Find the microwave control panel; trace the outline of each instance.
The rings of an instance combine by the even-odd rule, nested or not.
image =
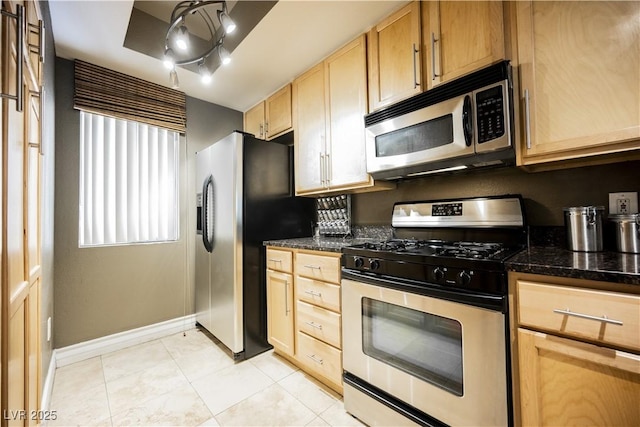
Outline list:
[[[499,138],[505,134],[504,100],[503,87],[499,85],[477,93],[476,96],[476,105],[477,129],[478,135],[477,142],[480,144]]]

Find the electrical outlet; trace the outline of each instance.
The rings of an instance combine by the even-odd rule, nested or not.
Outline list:
[[[622,214],[628,214],[629,212],[629,207],[630,201],[627,197],[623,199],[616,199],[617,207],[617,213]]]
[[[636,192],[622,192],[618,193],[609,193],[609,214],[629,214],[638,212],[638,198]]]

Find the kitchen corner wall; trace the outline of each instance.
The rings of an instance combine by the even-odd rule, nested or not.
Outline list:
[[[608,214],[608,192],[640,192],[640,160],[613,164],[531,173],[515,167],[479,170],[471,172],[418,178],[399,182],[397,190],[359,194],[352,196],[352,222],[357,225],[389,225],[393,204],[400,201],[406,201],[487,196],[509,194],[519,194],[523,195],[528,223],[533,226],[563,226],[564,220],[563,207],[594,205],[603,205]]]
[[[195,241],[195,153],[236,129],[242,129],[242,113],[192,98],[187,97],[187,135],[182,139],[180,160],[181,180],[180,238],[177,242],[90,248],[78,248],[79,111],[73,109],[74,66],[72,61],[56,58],[55,77],[56,138],[55,189],[54,281],[54,347],[58,348],[175,318],[193,313],[193,253]]]

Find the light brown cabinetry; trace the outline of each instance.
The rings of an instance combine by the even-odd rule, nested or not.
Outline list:
[[[340,49],[293,81],[293,86],[296,187],[296,194],[316,194],[343,191],[368,190],[376,188],[373,180],[366,172],[364,116],[367,112],[367,89],[365,36],[363,35]],[[388,188],[390,185],[378,184],[378,188]]]
[[[425,90],[489,65],[505,58],[505,50],[503,4],[499,1],[429,1],[422,3],[422,36],[425,55],[423,57],[425,73]]]
[[[596,155],[612,155],[640,149],[640,2],[566,2],[565,1],[515,2],[517,17],[517,41],[520,78],[520,91],[523,147],[520,161],[521,165],[534,165],[540,163],[585,158]]]
[[[2,94],[16,95],[16,83],[23,96],[23,110],[18,112],[16,100],[3,97],[0,122],[2,126],[2,176],[1,180],[2,204],[1,228],[2,244],[0,251],[2,277],[1,286],[1,327],[0,337],[2,369],[0,373],[2,395],[3,425],[35,425],[37,420],[10,416],[11,412],[29,414],[40,409],[40,316],[41,240],[40,236],[41,206],[40,184],[41,180],[40,83],[42,67],[40,60],[40,13],[37,2],[22,2],[4,1],[1,6],[4,12],[15,15],[20,5],[24,6],[23,45],[18,44],[16,19],[9,17],[3,13],[0,29],[2,38],[1,57]],[[22,76],[18,72],[18,52],[22,53]]]
[[[308,370],[324,379],[330,386],[342,393],[342,357],[340,283],[340,254],[305,251],[299,251],[296,256],[295,267],[296,293],[296,335],[297,339],[296,348],[296,360]]]
[[[265,106],[264,101],[262,101],[244,113],[244,121],[243,128],[245,132],[253,134],[256,138],[265,139],[266,137],[264,129],[265,123]]]
[[[268,342],[280,352],[290,356],[294,356],[294,283],[292,273],[292,267],[293,251],[267,248],[266,254],[267,262],[267,326]]]
[[[534,275],[510,273],[510,285],[514,296],[516,321],[513,328],[514,352],[516,411],[521,425],[604,425],[631,426],[640,424],[640,298],[640,294],[627,292],[633,288],[617,289],[613,284]]]
[[[282,88],[265,100],[253,107],[244,114],[244,131],[252,134],[258,138],[263,139],[270,140],[292,129],[292,109],[291,84],[288,84]]]
[[[372,28],[368,34],[369,109],[373,111],[424,91],[421,82],[422,72],[421,63],[421,44],[420,1],[413,1],[392,14]]]
[[[324,63],[319,63],[294,80],[293,85],[293,99],[295,172],[296,194],[301,194],[321,192],[326,189],[324,176],[326,172],[325,151],[326,128],[325,113],[325,96]]]
[[[274,347],[275,352],[281,355],[337,392],[342,393],[342,368],[341,307],[340,284],[341,274],[340,253],[314,251],[285,248],[267,247],[267,298],[268,340]]]

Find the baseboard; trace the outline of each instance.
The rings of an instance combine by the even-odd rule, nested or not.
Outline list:
[[[52,352],[49,365],[46,377],[43,386],[40,405],[41,410],[49,410],[50,406],[50,402],[52,394],[56,368],[56,355],[57,351],[54,349]]]
[[[186,316],[114,334],[54,350],[51,360],[55,360],[55,366],[60,367],[99,356],[111,352],[164,337],[170,335],[194,328],[196,321],[196,317],[194,313]]]

